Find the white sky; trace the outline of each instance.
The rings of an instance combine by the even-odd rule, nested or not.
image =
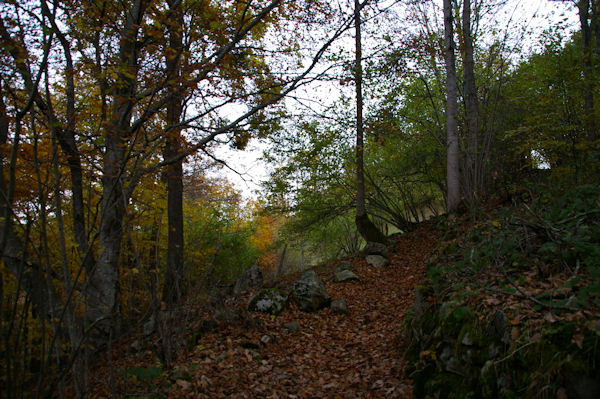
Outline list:
[[[506,12],[497,17],[510,22],[511,27],[527,25],[531,33],[526,36],[526,40],[530,41],[534,50],[543,30],[563,20],[575,29],[577,29],[578,20],[575,7],[572,3],[564,3],[547,0],[509,0],[509,7]],[[221,159],[227,162],[230,167],[240,173],[241,176],[226,168],[221,168],[213,173],[227,177],[246,198],[258,198],[257,193],[261,186],[261,182],[267,179],[267,166],[261,159],[263,150],[266,146],[253,139],[244,151],[233,150],[225,146],[221,146],[215,153]],[[312,95],[317,97],[321,94],[323,101],[331,100],[331,94],[337,90],[326,90],[322,88],[318,90],[312,90]],[[440,7],[443,0],[434,0]]]

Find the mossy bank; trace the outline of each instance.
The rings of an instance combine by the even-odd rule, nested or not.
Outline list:
[[[558,194],[544,193],[538,194],[529,193],[517,203],[497,208],[492,212],[474,212],[460,220],[438,219],[437,225],[446,241],[428,259],[428,279],[418,288],[414,306],[405,324],[404,342],[408,364],[407,375],[413,380],[415,397],[425,398],[600,398],[600,316],[599,285],[600,191],[598,186],[583,186]]]

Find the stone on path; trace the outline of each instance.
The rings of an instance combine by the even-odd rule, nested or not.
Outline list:
[[[331,303],[330,307],[334,313],[339,314],[348,314],[348,311],[346,303],[344,299],[342,298],[338,298],[340,299],[333,300]]]
[[[366,255],[379,255],[388,258],[388,249],[385,244],[373,242],[368,242],[364,248],[363,251]]]
[[[339,283],[340,282],[356,281],[360,278],[353,272],[349,270],[342,270],[340,271],[335,273],[334,276],[334,281]]]
[[[367,255],[365,258],[366,262],[371,266],[376,268],[380,268],[387,267],[390,263],[388,259],[380,255]]]
[[[234,294],[237,295],[247,292],[253,289],[257,289],[262,287],[263,283],[263,278],[261,270],[258,266],[255,265],[250,268],[246,270],[240,275],[236,281],[234,288]]]
[[[341,271],[346,270],[353,271],[354,269],[354,268],[351,262],[345,261],[343,261],[335,268],[334,273],[337,273]]]
[[[269,289],[262,289],[249,300],[248,305],[248,310],[258,312],[274,315],[278,315],[289,306],[289,296],[282,291],[274,288]]]
[[[293,283],[292,296],[300,309],[306,312],[312,312],[328,306],[331,302],[331,298],[322,280],[315,271],[309,270],[301,275],[300,279]]]

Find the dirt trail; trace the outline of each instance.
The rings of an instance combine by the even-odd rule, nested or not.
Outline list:
[[[326,287],[333,299],[344,298],[349,309],[349,315],[336,315],[328,308],[313,314],[301,312],[292,302],[290,308],[275,318],[259,314],[262,329],[250,328],[234,324],[223,325],[215,331],[202,336],[196,348],[180,357],[177,368],[189,378],[179,380],[168,389],[168,397],[229,398],[354,398],[358,397],[381,398],[402,398],[412,396],[411,386],[404,376],[402,358],[398,347],[403,317],[412,304],[416,287],[425,276],[424,257],[438,242],[427,226],[422,226],[414,232],[396,237],[396,242],[390,245],[390,266],[383,269],[370,268],[361,257],[353,259],[355,273],[361,278],[358,282],[334,283],[332,271],[319,273],[326,281]],[[302,326],[299,332],[288,332],[283,324],[296,320]],[[260,342],[266,335],[269,342]]]

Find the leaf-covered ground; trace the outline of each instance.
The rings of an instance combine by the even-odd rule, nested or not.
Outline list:
[[[250,313],[235,322],[221,322],[216,330],[202,335],[195,344],[180,353],[173,371],[163,372],[157,364],[151,347],[142,351],[130,349],[133,336],[115,344],[109,368],[98,367],[92,379],[95,396],[122,395],[128,397],[141,397],[256,398],[316,398],[320,397],[343,398],[368,397],[402,398],[412,396],[412,389],[404,374],[404,366],[399,343],[404,316],[413,304],[416,286],[424,279],[426,273],[424,259],[437,243],[437,237],[426,224],[411,233],[395,237],[395,242],[390,245],[390,266],[383,269],[370,268],[359,256],[351,260],[361,281],[345,283],[332,282],[334,263],[318,270],[319,275],[325,279],[327,289],[333,299],[344,298],[348,306],[349,315],[337,315],[327,308],[313,314],[300,311],[294,303],[278,317]],[[284,287],[292,282],[298,275],[290,275],[274,283]],[[283,325],[296,320],[301,326],[300,331],[289,331]],[[248,297],[237,299],[237,306],[243,308]],[[193,331],[198,320],[189,320],[188,330]]]

